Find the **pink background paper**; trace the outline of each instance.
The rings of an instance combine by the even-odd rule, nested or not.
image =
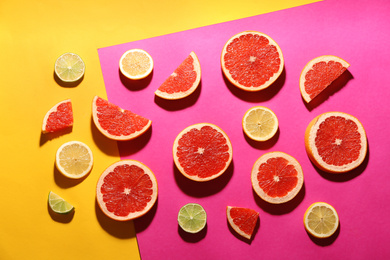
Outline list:
[[[390,86],[388,74],[390,52],[388,47],[390,26],[390,1],[377,1],[350,0],[344,1],[329,0],[321,2],[267,14],[104,48],[98,50],[105,84],[109,101],[151,119],[153,129],[134,141],[118,143],[121,157],[139,160],[149,166],[158,178],[159,194],[157,205],[145,216],[134,221],[142,259],[267,259],[301,259],[335,257],[339,259],[385,259],[390,257],[388,233],[390,208],[388,198],[390,194],[388,173],[390,168],[388,131]],[[340,175],[332,175],[317,170],[308,159],[304,146],[304,132],[308,123],[317,115],[329,111],[341,111],[349,113],[360,119],[366,129],[369,145],[369,152],[363,165],[354,171]],[[256,30],[268,34],[281,46],[285,60],[285,70],[281,76],[269,89],[256,93],[246,93],[235,88],[225,80],[220,67],[220,54],[224,44],[231,36],[245,30]],[[172,157],[172,144],[177,134],[187,126],[201,122],[209,122],[220,126],[230,137],[233,147],[233,162],[224,175],[209,183],[196,183],[183,178],[174,165]],[[256,159],[267,151],[283,151],[295,157],[302,165],[305,177],[304,187],[294,200],[284,205],[270,205],[262,201],[253,193],[250,181],[251,168]],[[300,95],[298,83],[300,73],[307,62],[313,58],[325,54],[332,54],[343,58],[351,64],[349,70],[326,95],[311,106],[306,105]],[[202,77],[200,89],[191,96],[180,101],[164,101],[155,97],[154,92],[192,50],[198,55],[202,69]],[[311,203],[322,200],[333,205],[339,213],[341,227],[331,239],[319,240],[310,237],[304,229],[302,221],[304,212]],[[256,143],[246,139],[241,127],[241,120],[246,110],[255,105],[263,105],[272,109],[278,117],[280,125],[276,137],[265,143]],[[132,48],[146,49],[154,59],[155,67],[152,76],[140,82],[132,83],[122,77],[118,69],[118,61],[123,52]],[[260,221],[252,241],[241,240],[228,226],[225,210],[227,205],[232,205],[252,208],[260,212]],[[181,231],[177,223],[177,214],[180,207],[189,202],[195,202],[203,205],[208,215],[207,227],[201,234],[189,235]]]

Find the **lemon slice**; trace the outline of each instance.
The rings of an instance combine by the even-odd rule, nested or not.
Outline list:
[[[332,206],[327,203],[323,202],[316,202],[311,205],[306,211],[304,215],[304,224],[305,228],[309,233],[315,237],[320,238],[325,238],[329,237],[335,233],[338,227],[339,223],[339,219],[338,215],[336,211]]]
[[[51,209],[55,212],[61,214],[67,214],[73,211],[74,210],[74,206],[72,205],[54,192],[50,191],[49,194],[48,199],[48,203]]]
[[[244,114],[242,122],[242,126],[244,131],[247,136],[253,140],[258,141],[266,141],[272,138],[276,133],[278,129],[278,121],[277,117],[274,112],[270,109],[266,107],[262,106],[256,106],[251,108]]]
[[[188,203],[181,208],[178,214],[178,223],[181,228],[185,231],[191,233],[197,233],[203,229],[205,227],[207,218],[206,212],[202,206],[198,204],[194,203]]]
[[[92,152],[89,147],[85,144],[81,142],[77,141],[71,141],[64,144],[57,150],[56,157],[56,166],[59,171],[65,176],[74,179],[79,179],[83,177],[91,171],[93,164],[93,157]]]
[[[142,79],[148,76],[152,72],[154,64],[151,55],[144,50],[140,49],[132,49],[125,52],[121,57],[119,63],[119,67],[122,74],[128,78],[134,80]]]
[[[84,75],[85,69],[85,65],[81,57],[76,54],[72,53],[64,53],[56,60],[55,65],[55,72],[59,79],[60,79],[65,82],[74,82],[78,80]]]

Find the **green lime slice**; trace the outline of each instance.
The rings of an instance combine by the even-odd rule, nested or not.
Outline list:
[[[50,192],[48,198],[48,202],[51,209],[55,212],[61,214],[67,214],[73,211],[74,210],[74,206],[70,204],[70,203],[66,201],[58,195],[51,191]]]
[[[185,231],[191,233],[196,233],[200,231],[205,227],[207,218],[206,212],[202,206],[198,204],[194,203],[188,203],[181,208],[178,214],[178,223],[181,228]]]
[[[56,60],[55,65],[55,72],[59,79],[60,78],[62,81],[67,82],[74,82],[78,80],[84,75],[85,69],[85,65],[81,57],[76,54],[72,53],[65,53],[62,55]]]

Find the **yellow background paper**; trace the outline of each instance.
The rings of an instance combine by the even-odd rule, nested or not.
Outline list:
[[[157,0],[150,1],[62,0],[40,0],[34,1],[2,0],[0,4],[0,119],[1,161],[0,202],[0,259],[139,259],[139,255],[133,222],[116,222],[104,216],[96,204],[95,195],[96,182],[103,170],[112,163],[120,159],[116,143],[105,138],[96,129],[91,120],[91,102],[95,95],[106,97],[97,51],[99,48],[246,17],[315,2],[314,0],[263,0],[219,1],[201,0],[197,1]],[[95,162],[90,175],[82,181],[72,181],[62,177],[54,167],[55,153],[59,146],[70,140],[80,140],[92,148]],[[40,133],[42,121],[46,112],[58,102],[69,98],[73,101],[74,125],[72,131],[51,139]],[[53,73],[55,60],[64,52],[75,52],[82,57],[86,65],[85,76],[78,86],[65,86],[56,80]],[[75,214],[68,216],[58,216],[50,212],[47,205],[47,195],[52,190],[76,206]]]

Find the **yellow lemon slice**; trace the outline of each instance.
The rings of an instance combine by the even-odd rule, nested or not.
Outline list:
[[[122,74],[128,78],[133,80],[137,80],[142,79],[148,76],[153,70],[154,64],[153,60],[150,54],[144,50],[140,49],[132,49],[125,52],[121,57],[119,63],[119,67]]]
[[[278,129],[278,121],[277,117],[274,112],[270,109],[266,107],[262,106],[256,106],[249,109],[244,115],[242,120],[242,124],[243,130],[248,137],[253,140],[258,141],[266,141],[272,138],[276,133]]]
[[[323,202],[316,202],[311,205],[306,211],[304,215],[304,224],[306,231],[315,237],[320,238],[326,238],[332,236],[336,231],[339,225],[339,218],[335,208],[327,203]]]

